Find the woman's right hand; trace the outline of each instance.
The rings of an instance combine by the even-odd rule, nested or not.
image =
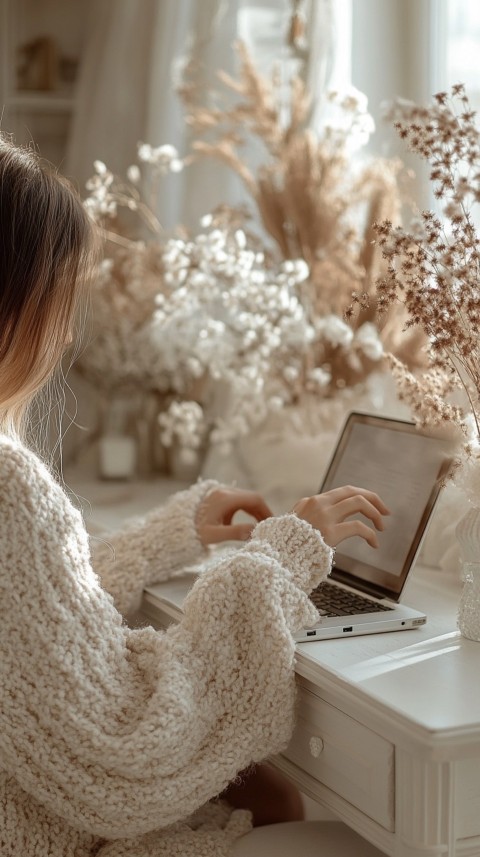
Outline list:
[[[378,495],[371,491],[351,486],[339,487],[321,494],[301,499],[294,507],[292,511],[298,517],[303,519],[320,531],[326,544],[334,548],[343,540],[353,536],[361,536],[372,548],[378,548],[378,540],[375,531],[369,524],[357,519],[349,520],[354,515],[360,513],[372,522],[375,528],[380,531],[384,530],[383,516],[391,514]]]

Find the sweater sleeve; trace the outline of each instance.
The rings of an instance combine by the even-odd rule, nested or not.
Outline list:
[[[91,544],[93,566],[101,579],[103,587],[113,596],[117,609],[124,615],[139,608],[143,590],[146,585],[167,579],[187,565],[199,561],[207,555],[207,551],[199,539],[195,524],[195,517],[199,504],[218,483],[212,479],[199,482],[187,490],[176,493],[164,506],[154,510],[144,517],[127,521],[119,532],[105,534],[102,539],[92,538]]]
[[[181,820],[223,790],[240,769],[284,748],[292,732],[295,691],[293,630],[316,620],[316,612],[306,594],[329,571],[332,553],[315,530],[292,515],[259,523],[248,545],[224,557],[197,581],[186,602],[183,622],[165,632],[127,628],[90,566],[89,544],[80,516],[37,459],[20,447],[0,456],[0,548],[3,564],[1,579],[0,765],[32,799],[76,828],[109,839],[136,836]]]

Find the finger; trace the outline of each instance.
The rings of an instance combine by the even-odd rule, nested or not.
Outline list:
[[[245,541],[249,539],[255,527],[255,524],[243,523],[235,524],[223,528],[223,530],[227,531],[225,535],[225,539],[228,539]]]
[[[382,515],[390,515],[391,513],[389,508],[385,504],[379,495],[375,492],[361,489],[362,496],[366,498],[373,506],[375,506]]]
[[[241,492],[241,509],[255,517],[257,521],[260,521],[273,516],[273,512],[265,501],[262,496],[255,492]]]
[[[347,538],[354,536],[359,536],[365,540],[372,548],[379,548],[378,538],[372,528],[357,519],[353,521],[346,521],[339,524],[334,528],[334,535],[335,533],[337,543]]]
[[[254,492],[243,491],[239,491],[227,497],[222,516],[224,521],[230,523],[233,517],[239,510],[253,516],[258,522],[274,515],[272,511],[261,496]]]
[[[249,539],[254,528],[255,524],[242,523],[226,526],[211,526],[205,529],[205,536],[208,544],[218,544],[222,542],[232,540],[237,541],[245,541]]]
[[[384,525],[382,517],[377,508],[365,497],[361,495],[357,495],[338,502],[333,508],[334,514],[340,514],[342,520],[355,514],[360,513],[371,520],[377,529],[383,531]]]
[[[346,499],[353,496],[363,496],[379,510],[381,514],[389,515],[390,511],[378,494],[372,491],[354,486],[348,485],[333,489],[326,493],[334,500],[339,500]],[[325,494],[319,496],[326,496]]]

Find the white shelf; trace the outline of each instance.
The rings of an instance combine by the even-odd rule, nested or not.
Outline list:
[[[3,130],[11,135],[19,145],[34,145],[41,156],[56,166],[64,165],[74,106],[74,82],[63,76],[61,61],[69,60],[74,61],[80,57],[88,34],[87,21],[91,0],[32,0],[0,0],[0,110]],[[52,73],[52,89],[22,89],[18,87],[17,70],[19,59],[19,47],[27,45],[36,39],[45,37],[51,39],[58,56],[58,74]],[[46,85],[41,73],[37,82],[34,74],[32,79],[26,78],[24,83]]]

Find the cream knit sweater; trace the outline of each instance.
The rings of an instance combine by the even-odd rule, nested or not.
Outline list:
[[[127,628],[121,616],[139,604],[144,585],[165,579],[203,554],[194,523],[197,506],[213,485],[202,481],[110,540],[116,553],[104,544],[94,551],[92,568],[87,534],[80,514],[37,457],[17,442],[0,437],[0,855],[6,857],[227,857],[235,838],[250,829],[250,814],[213,801],[238,771],[284,748],[292,731],[294,699],[294,629],[315,621],[316,613],[306,594],[330,570],[331,552],[313,527],[291,515],[258,523],[249,543],[221,559],[198,580],[186,601],[184,621],[165,632]]]

